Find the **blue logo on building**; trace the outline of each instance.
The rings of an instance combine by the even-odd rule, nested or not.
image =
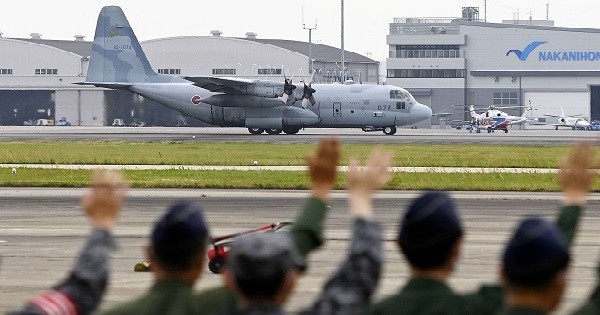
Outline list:
[[[517,50],[510,50],[506,53],[506,57],[507,56],[512,52],[522,61],[526,60],[530,53],[536,48],[540,45],[541,45],[548,42],[544,41],[535,41],[526,46],[523,51]]]

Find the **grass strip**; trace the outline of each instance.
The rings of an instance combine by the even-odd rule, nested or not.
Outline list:
[[[112,164],[177,165],[250,165],[257,160],[260,165],[275,166],[305,165],[305,157],[315,151],[316,144],[271,144],[247,143],[155,142],[61,141],[31,141],[27,142],[0,142],[0,164],[99,164],[108,165]],[[377,146],[394,152],[394,166],[435,167],[503,167],[556,168],[558,159],[569,153],[569,146],[542,146],[442,145],[416,144],[404,145],[389,144]],[[348,158],[355,157],[364,161],[375,146],[368,144],[343,144],[341,165],[348,165]]]
[[[272,171],[264,170],[242,171],[201,171],[179,170],[145,170],[143,171],[124,171],[126,178],[131,182],[133,187],[142,188],[226,188],[249,189],[308,189],[310,184],[307,172]],[[405,190],[439,189],[450,190],[527,191],[558,191],[559,187],[556,174],[534,174],[464,173],[394,173],[391,181],[384,189]],[[91,173],[87,170],[37,169],[19,169],[17,174],[11,174],[10,170],[1,170],[0,175],[0,186],[11,187],[83,187],[89,184],[91,179]],[[338,189],[343,189],[346,174],[341,172],[336,187]],[[594,187],[597,192],[600,188],[600,183]]]

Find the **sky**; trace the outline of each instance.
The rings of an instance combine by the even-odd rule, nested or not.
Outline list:
[[[308,30],[303,29],[303,24],[307,27],[318,27],[312,31],[312,42],[341,48],[341,0],[223,0],[215,1],[195,0],[144,1],[140,0],[3,0],[2,15],[0,26],[3,37],[20,38],[29,38],[31,33],[41,33],[44,39],[73,40],[75,35],[84,35],[86,40],[92,41],[98,13],[103,6],[116,5],[121,6],[140,41],[159,38],[181,36],[210,36],[211,30],[219,30],[227,37],[245,37],[245,32],[256,32],[259,38],[299,40],[308,42]],[[459,17],[463,6],[480,6],[480,18],[484,19],[484,0],[447,1],[431,0],[410,1],[390,0],[344,0],[344,48],[382,62],[388,56],[386,37],[389,32],[389,25],[395,17],[441,17],[450,18]],[[550,0],[549,17],[559,27],[600,28],[600,0]],[[503,20],[510,20],[518,14],[519,19],[546,19],[546,6],[548,0],[487,0],[486,11],[486,21],[499,23]]]

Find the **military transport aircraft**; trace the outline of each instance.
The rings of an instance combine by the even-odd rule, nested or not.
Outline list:
[[[225,77],[191,76],[183,78],[156,73],[152,68],[121,8],[116,6],[107,6],[102,9],[99,16],[86,79],[78,84],[125,90],[138,94],[184,114],[214,125],[247,127],[251,134],[272,133],[296,134],[302,128],[370,128],[383,131],[387,135],[395,134],[397,126],[411,125],[431,117],[432,111],[428,106],[418,103],[406,89],[388,85],[355,84],[350,81],[343,84],[306,84],[299,90],[288,78],[282,82]]]

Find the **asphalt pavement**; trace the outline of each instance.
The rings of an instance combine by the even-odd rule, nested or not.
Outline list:
[[[83,189],[1,188],[0,193],[0,252],[2,259],[0,270],[0,312],[16,306],[60,280],[72,265],[90,228],[77,203]],[[152,224],[170,203],[182,198],[197,200],[204,208],[213,235],[236,232],[274,222],[292,220],[308,195],[305,191],[216,190],[133,189],[129,194],[116,232],[119,248],[113,257],[110,287],[102,307],[110,306],[143,293],[152,283],[152,274],[133,272],[133,265],[144,260],[143,251]],[[461,293],[474,290],[483,282],[495,282],[502,247],[518,220],[526,215],[538,215],[553,219],[560,199],[560,193],[521,193],[455,192],[455,197],[467,232],[460,267],[451,281],[451,286]],[[288,305],[289,310],[297,310],[317,296],[327,276],[332,274],[345,255],[349,240],[350,221],[346,213],[346,192],[341,191],[334,193],[331,203],[332,207],[326,223],[326,245],[311,256],[309,269]],[[595,269],[600,249],[600,212],[593,210],[600,208],[600,195],[594,193],[574,246],[574,260],[569,277],[569,288],[559,315],[583,302],[596,282]],[[407,264],[398,252],[394,242],[399,219],[405,207],[418,193],[386,191],[378,194],[375,200],[375,219],[384,227],[385,249],[384,272],[376,298],[395,293],[406,280],[408,275]],[[207,271],[196,286],[198,290],[220,285],[220,277]]]

